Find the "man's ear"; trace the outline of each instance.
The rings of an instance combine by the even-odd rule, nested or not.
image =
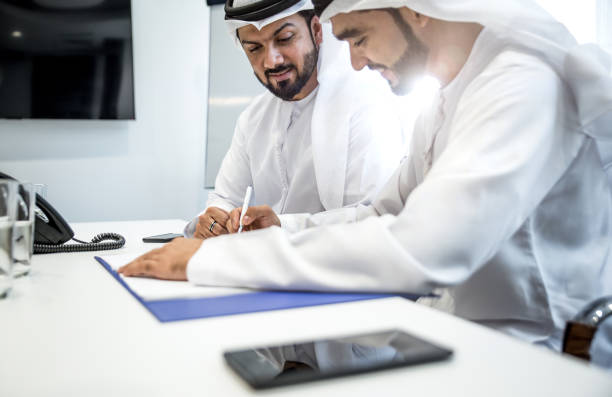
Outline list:
[[[316,44],[318,46],[323,42],[322,31],[322,24],[321,26],[320,20],[318,16],[314,16],[311,20],[311,31],[313,32],[313,36]]]

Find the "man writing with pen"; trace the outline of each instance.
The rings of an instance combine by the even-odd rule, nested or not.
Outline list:
[[[268,91],[255,98],[238,120],[231,146],[224,159],[217,177],[214,191],[209,194],[206,210],[187,225],[184,232],[187,237],[208,238],[227,233],[228,212],[241,205],[247,186],[253,186],[252,205],[269,205],[278,214],[299,213],[315,213],[332,209],[369,203],[391,175],[404,154],[404,143],[398,115],[389,104],[393,97],[383,79],[372,71],[355,72],[350,66],[348,47],[333,37],[328,25],[324,30],[315,14],[311,0],[281,1],[271,10],[267,7],[255,13],[259,2],[251,0],[230,0],[226,7],[226,22],[229,32],[247,56],[255,75]]]
[[[609,57],[594,46],[580,46],[563,25],[531,0],[492,2],[488,0],[317,0],[323,20],[330,19],[336,36],[350,42],[353,65],[357,70],[369,66],[382,72],[397,93],[410,88],[415,78],[431,73],[442,83],[435,102],[418,120],[408,156],[371,206],[330,211],[301,219],[304,230],[292,234],[268,207],[252,207],[242,219],[246,229],[267,216],[267,222],[278,227],[208,240],[179,239],[118,269],[122,275],[186,280],[199,285],[291,290],[429,293],[439,287],[447,287],[454,300],[454,314],[532,343],[560,350],[565,323],[587,303],[612,291],[612,203],[605,165],[611,162],[598,145],[611,141],[612,85]]]

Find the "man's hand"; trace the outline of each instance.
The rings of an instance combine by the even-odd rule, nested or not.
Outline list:
[[[205,239],[224,234],[228,234],[228,230],[226,229],[226,225],[229,219],[229,214],[222,209],[215,207],[210,207],[205,212],[205,213],[199,216],[194,235],[194,238]]]
[[[268,205],[260,206],[249,207],[243,219],[243,231],[248,231],[267,228],[271,226],[281,226],[280,220],[272,209]],[[241,208],[236,208],[230,212],[228,221],[226,227],[230,233],[236,233],[239,228]]]
[[[146,277],[171,280],[187,280],[186,271],[187,263],[199,248],[203,241],[199,239],[192,239],[178,238],[160,248],[151,251],[143,255],[126,265],[118,269],[118,273],[128,276]]]

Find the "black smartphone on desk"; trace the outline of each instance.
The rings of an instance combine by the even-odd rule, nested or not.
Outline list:
[[[329,378],[444,360],[452,356],[452,351],[436,345],[399,330],[389,330],[380,332],[351,336],[316,340],[305,342],[225,352],[223,356],[231,368],[255,389],[267,388]]]
[[[183,234],[171,233],[167,233],[165,234],[157,235],[153,236],[145,237],[141,240],[146,243],[164,243],[169,242],[176,238],[181,237],[183,237]]]

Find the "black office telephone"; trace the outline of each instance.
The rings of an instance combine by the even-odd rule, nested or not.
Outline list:
[[[58,212],[40,195],[36,194],[34,233],[34,254],[41,254],[63,252],[73,252],[107,250],[116,249],[123,247],[125,243],[124,237],[115,233],[103,233],[96,236],[89,242],[85,242],[74,238],[74,233],[68,224]],[[0,172],[0,178],[15,180],[15,178]],[[79,244],[66,244],[70,239]],[[18,211],[24,211],[23,207],[19,207]],[[25,196],[24,192],[20,192],[23,198]]]

